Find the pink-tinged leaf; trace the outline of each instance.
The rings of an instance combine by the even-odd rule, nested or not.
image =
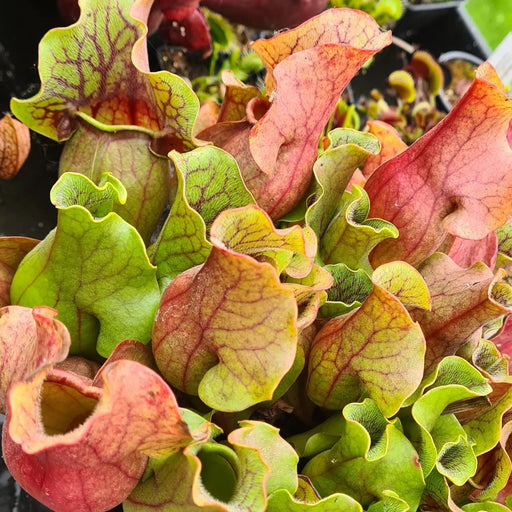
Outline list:
[[[193,134],[195,135],[209,127],[214,125],[217,121],[220,111],[220,105],[213,100],[206,100],[201,106],[195,123],[194,128]]]
[[[504,88],[491,65],[485,62],[478,68],[475,81],[447,117],[408,149],[380,166],[365,184],[371,203],[370,215],[390,220],[399,230],[400,236],[397,241],[386,240],[373,251],[370,260],[374,265],[393,260],[403,260],[415,265],[442,246],[448,234],[472,240],[482,239],[506,222],[512,206],[512,150],[510,139],[512,128],[512,101],[507,98]]]
[[[285,289],[279,282],[277,272],[268,263],[260,263],[247,256],[214,247],[204,265],[184,272],[173,280],[163,294],[153,330],[153,350],[158,367],[170,384],[187,393],[197,395],[210,407],[226,412],[242,410],[259,402],[271,399],[274,391],[294,362],[297,342],[296,320],[297,308],[292,292]]]
[[[166,383],[152,370],[133,361],[121,360],[113,363],[103,372],[104,388],[85,385],[81,378],[60,370],[43,370],[33,375],[31,379],[12,386],[9,396],[9,410],[3,436],[3,452],[8,469],[21,486],[37,499],[56,512],[107,510],[124,500],[136,485],[146,466],[147,456],[162,457],[174,453],[192,441],[189,429],[182,419],[172,392]]]
[[[32,238],[18,237],[0,237],[0,307],[8,306],[10,303],[10,286],[15,272],[22,259],[40,242]]]
[[[316,15],[326,7],[326,0],[281,0],[277,2],[273,0],[202,0],[201,4],[221,14],[234,22],[250,26],[256,28],[272,30],[295,26]]]
[[[11,116],[7,115],[0,120],[0,179],[9,179],[15,176],[25,161],[30,151],[30,136],[29,129],[25,125],[14,119]]]
[[[341,410],[346,404],[359,400],[363,394],[374,400],[384,415],[388,417],[396,413],[404,401],[419,385],[423,372],[423,359],[425,351],[425,341],[419,325],[413,321],[405,308],[393,295],[374,283],[374,288],[360,308],[346,315],[334,318],[321,329],[313,341],[308,364],[309,376],[307,387],[308,396],[317,404],[327,408]]]
[[[312,176],[312,166],[317,156],[318,141],[324,127],[335,106],[340,94],[354,74],[370,57],[390,42],[390,33],[382,33],[372,18],[364,13],[348,9],[333,9],[311,19],[296,29],[284,32],[268,40],[254,42],[254,48],[266,65],[268,70],[266,81],[269,102],[254,97],[246,106],[246,120],[220,123],[201,133],[200,137],[213,142],[234,155],[238,162],[246,184],[260,206],[274,218],[278,218],[292,209],[305,193]]]
[[[467,268],[478,262],[482,262],[490,268],[494,268],[497,259],[498,247],[498,240],[495,232],[491,232],[484,238],[480,240],[472,240],[456,237],[454,237],[451,246],[447,252],[451,259],[460,266]]]
[[[432,311],[415,311],[412,317],[419,322],[424,333],[427,345],[425,368],[429,370],[445,356],[452,355],[483,325],[493,319],[512,311],[512,289],[503,278],[503,274],[499,272],[494,277],[491,270],[480,262],[467,269],[461,268],[444,254],[436,253],[418,267],[430,291],[432,303]]]
[[[68,353],[70,345],[70,338],[66,327],[60,322],[54,319],[58,311],[45,307],[27,308],[19,306],[9,306],[0,309],[0,414],[4,414],[6,407],[7,392],[11,384],[21,380],[36,370],[42,367],[65,359]]]
[[[500,352],[512,358],[512,316],[507,316],[507,317],[501,330],[497,336],[492,339],[492,341],[496,346]]]
[[[362,172],[364,176],[368,179],[380,165],[390,159],[407,149],[407,145],[400,137],[398,131],[389,124],[378,120],[371,120],[367,122],[369,133],[373,134],[379,141],[381,146],[381,151],[376,155],[370,155],[366,160]]]
[[[152,0],[81,0],[81,16],[77,23],[69,27],[51,30],[42,40],[40,45],[39,70],[42,84],[39,93],[32,98],[24,100],[13,99],[10,107],[17,117],[34,130],[56,140],[67,140],[75,130],[78,117],[100,129],[113,132],[123,129],[139,130],[161,140],[167,152],[172,148],[183,150],[193,148],[192,128],[198,109],[198,100],[184,80],[167,72],[150,73],[146,48],[146,23],[151,6]]]
[[[103,365],[101,366],[93,377],[92,385],[99,387],[103,387],[103,371],[107,370],[110,364],[118,360],[126,360],[135,361],[147,367],[157,371],[157,369],[151,349],[145,345],[136,340],[124,340],[118,344]]]

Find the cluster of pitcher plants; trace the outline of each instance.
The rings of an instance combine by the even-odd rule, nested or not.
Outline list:
[[[364,132],[341,127],[321,136],[343,90],[362,65],[392,40],[367,13],[343,8],[327,10],[294,28],[251,44],[266,66],[265,90],[241,83],[230,71],[223,72],[225,92],[222,104],[200,102],[185,79],[166,72],[150,72],[146,47],[147,21],[153,0],[81,0],[81,16],[74,25],[49,31],[40,44],[40,90],[33,98],[11,100],[12,114],[27,127],[64,144],[59,177],[49,196],[58,211],[57,226],[42,241],[21,237],[0,237],[0,410],[4,413],[3,454],[9,471],[25,490],[54,511],[101,512],[122,503],[125,512],[208,511],[329,512],[506,511],[511,471],[512,385],[506,352],[511,335],[512,290],[507,272],[512,266],[512,103],[492,66],[484,62],[468,92],[440,123],[408,147],[393,128],[380,121],[370,122]],[[3,160],[16,162],[20,153],[14,128],[4,131],[4,147],[14,151]]]

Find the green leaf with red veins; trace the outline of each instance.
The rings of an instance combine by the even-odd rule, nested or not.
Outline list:
[[[247,190],[241,178],[237,163],[231,155],[216,147],[208,146],[182,154],[175,151],[169,154],[176,167],[180,168],[184,176],[186,185],[185,190],[187,200],[190,206],[200,214],[206,225],[208,231],[215,218],[225,210],[244,206],[250,204],[254,204],[254,199]]]
[[[70,344],[69,334],[65,326],[54,318],[58,312],[49,308],[39,307],[32,309],[19,306],[8,306],[0,309],[0,366],[2,370],[0,374],[0,414],[6,414],[7,392],[11,384],[21,380],[36,370],[48,365],[64,360],[67,356]]]
[[[369,200],[365,190],[354,184],[350,192],[345,192],[337,215],[330,223],[320,241],[320,256],[325,263],[344,263],[353,270],[361,268],[369,273],[373,271],[368,259],[368,255],[373,248],[387,238],[398,238],[398,231],[394,225],[379,218],[367,218],[370,208]]]
[[[11,305],[10,298],[10,290],[12,279],[18,266],[27,253],[31,251],[39,242],[38,240],[25,237],[0,237],[0,307]]]
[[[412,394],[421,381],[425,348],[425,341],[419,325],[413,321],[404,306],[393,295],[374,283],[374,288],[360,308],[346,315],[332,319],[319,331],[312,344],[308,366],[309,374],[307,392],[312,401],[321,406],[330,409],[339,409],[365,395],[373,399],[386,417],[395,414],[408,396]]]
[[[280,438],[276,429],[265,423],[250,421],[243,421],[240,428],[228,434],[228,442],[233,448],[215,443],[194,444],[162,461],[150,460],[148,469],[138,485],[123,505],[125,512],[170,512],[203,510],[207,512],[262,512],[266,510],[267,494],[273,491],[275,487],[280,487],[294,492],[297,485],[295,469],[297,462],[296,455],[288,444]]]
[[[345,314],[360,306],[374,288],[371,279],[363,269],[353,270],[344,264],[336,264],[334,265],[327,265],[323,268],[332,274],[334,282],[333,285],[327,292],[327,302],[320,308],[320,316],[331,318]]]
[[[9,471],[31,495],[56,512],[73,511],[108,510],[125,499],[136,485],[146,466],[148,456],[166,457],[192,442],[192,437],[179,412],[175,398],[167,384],[154,371],[134,361],[120,360],[111,364],[103,372],[104,386],[100,388],[89,385],[81,378],[66,371],[46,369],[32,375],[29,380],[15,384],[9,393],[9,410],[3,436],[4,457]]]
[[[305,475],[309,477],[321,496],[325,497],[335,492],[345,493],[357,500],[366,508],[372,504],[389,497],[389,491],[407,503],[411,510],[416,510],[425,485],[417,453],[399,428],[397,420],[390,422],[385,418],[372,400],[367,399],[362,403],[354,403],[346,406],[343,411],[344,421],[340,427],[341,438],[331,449],[316,456],[307,463],[303,471]]]
[[[413,267],[404,262],[398,261],[382,265],[375,270],[372,275],[372,280],[380,286],[398,298],[403,305],[411,308],[415,307],[427,310],[431,310],[431,303],[429,290],[420,273]]]
[[[394,260],[403,260],[415,265],[438,249],[449,234],[463,238],[475,240],[482,239],[507,221],[512,206],[512,101],[507,97],[503,86],[491,65],[485,62],[477,71],[474,83],[445,119],[422,137],[408,149],[380,166],[367,182],[366,187],[371,203],[370,215],[391,221],[401,233],[397,241],[386,241],[373,251],[370,260],[375,265]]]
[[[98,184],[103,173],[111,173],[123,183],[128,193],[126,203],[117,205],[113,210],[137,229],[146,242],[148,242],[166,205],[169,198],[170,163],[168,158],[159,156],[150,151],[149,147],[151,140],[150,136],[144,133],[124,130],[116,133],[107,133],[80,121],[75,132],[65,145],[59,163],[59,173],[74,172],[83,174]]]
[[[318,141],[342,91],[361,66],[375,53],[390,43],[390,34],[381,32],[374,20],[364,13],[347,9],[331,9],[309,20],[299,27],[279,34],[270,39],[257,41],[253,46],[267,66],[267,91],[270,103],[256,97],[247,104],[246,120],[220,123],[202,132],[198,137],[211,141],[233,154],[239,163],[243,178],[259,205],[275,219],[290,211],[305,193],[311,180],[313,164],[317,157]]]
[[[445,356],[454,354],[479,328],[491,320],[512,311],[512,289],[505,281],[501,272],[494,277],[492,271],[483,264],[478,263],[467,269],[459,267],[447,256],[437,252],[418,267],[430,291],[432,306],[431,311],[415,311],[412,316],[419,322],[424,333],[427,344],[425,367],[427,372]]]
[[[69,139],[76,127],[76,118],[80,118],[102,131],[139,130],[155,138],[162,138],[178,149],[184,150],[193,148],[192,128],[199,106],[197,98],[183,79],[164,71],[150,74],[146,46],[146,21],[152,4],[151,0],[81,0],[81,16],[77,23],[68,27],[54,29],[47,33],[40,43],[39,68],[42,89],[33,97],[25,100],[13,99],[11,105],[12,112],[30,128],[58,141]]]
[[[177,192],[168,217],[156,242],[150,249],[150,259],[158,267],[157,274],[162,289],[175,277],[182,272],[205,261],[211,250],[211,245],[205,237],[214,219],[224,210],[254,203],[254,200],[242,181],[237,164],[233,157],[219,148],[210,146],[196,149],[184,154],[171,152],[170,157],[174,163],[177,182]]]
[[[297,306],[292,292],[281,286],[276,272],[269,264],[258,262],[248,256],[231,252],[214,246],[205,264],[182,273],[171,282],[164,292],[153,329],[152,342],[153,350],[158,367],[170,384],[189,394],[198,395],[206,404],[214,409],[229,412],[243,410],[255,404],[272,398],[273,393],[294,362],[297,346]],[[231,227],[235,235],[236,225]]]
[[[258,258],[264,258],[275,265],[277,272],[284,272],[294,279],[306,278],[312,270],[317,247],[316,237],[311,229],[295,226],[285,229],[276,229],[273,224],[271,218],[262,210],[254,205],[222,212],[217,218],[211,230],[211,240],[217,247]]]
[[[328,137],[330,145],[314,164],[313,170],[317,184],[314,194],[315,202],[306,210],[306,222],[315,232],[318,238],[322,239],[330,223],[339,211],[340,201],[355,170],[363,165],[368,156],[378,154],[380,147],[377,139],[371,135],[350,129],[337,129],[329,132]]]
[[[265,99],[265,95],[254,86],[249,86],[238,80],[232,71],[228,70],[224,70],[221,74],[223,83],[226,87],[226,91],[223,100],[217,121],[221,122],[238,121],[243,120],[246,115],[246,109],[249,102],[254,98]]]
[[[111,176],[105,176],[100,186],[96,186],[83,175],[66,172],[52,188],[51,199],[59,210],[57,226],[35,249],[28,254],[18,268],[11,285],[11,296],[13,303],[28,306],[45,305],[53,307],[59,311],[59,318],[70,331],[72,343],[70,352],[97,359],[97,352],[106,358],[118,343],[125,339],[136,339],[144,343],[149,342],[154,317],[160,296],[155,269],[149,262],[142,239],[136,230],[114,213],[107,213],[113,203],[124,201],[125,191],[121,184]]]

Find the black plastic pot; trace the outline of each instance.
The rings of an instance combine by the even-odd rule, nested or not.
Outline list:
[[[420,4],[415,4],[407,3],[404,14],[399,23],[400,23],[412,30],[421,30],[422,27],[426,26],[447,15],[448,12],[456,9],[461,5],[463,0],[454,0],[456,1],[439,2]]]
[[[393,34],[428,51],[436,57],[448,51],[458,50],[470,53],[483,59],[487,58],[487,53],[475,40],[472,32],[461,13],[460,7],[463,2],[455,1],[428,4],[408,5],[405,14],[397,23],[393,30]]]

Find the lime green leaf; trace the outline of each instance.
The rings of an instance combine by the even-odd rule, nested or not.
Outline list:
[[[449,485],[445,478],[435,468],[428,476],[426,479],[426,485],[424,494],[422,497],[422,504],[424,508],[432,508],[444,512],[461,512],[461,510],[454,502],[451,496]]]
[[[332,448],[339,439],[342,431],[342,426],[345,420],[341,412],[331,416],[326,420],[312,429],[302,433],[286,438],[290,442],[300,457],[311,457],[325,450]]]
[[[155,275],[156,270],[148,260],[142,239],[135,229],[113,212],[98,218],[93,214],[106,213],[113,201],[119,202],[123,201],[124,189],[114,177],[106,177],[99,187],[80,174],[67,173],[61,177],[52,190],[51,196],[59,211],[57,227],[24,259],[14,277],[11,289],[12,303],[28,306],[46,305],[59,310],[58,319],[64,323],[70,332],[72,343],[70,352],[96,358],[96,351],[105,358],[110,354],[118,342],[128,338],[148,343],[160,293]],[[76,200],[85,204],[72,204]]]
[[[120,181],[116,178],[108,174],[104,174],[97,185],[92,182],[88,179],[84,179],[75,174],[69,173],[61,178],[59,186],[52,188],[50,198],[53,204],[59,209],[64,209],[78,205],[87,209],[94,218],[104,217],[110,213],[116,203],[125,204],[127,196],[126,190]]]
[[[423,371],[424,339],[419,325],[413,322],[404,306],[392,295],[376,284],[373,290],[360,308],[344,316],[332,319],[319,331],[312,344],[308,366],[309,376],[307,391],[310,398],[317,404],[330,409],[340,409],[348,403],[359,399],[364,394],[375,400],[386,417],[396,413],[404,401],[420,384]]]
[[[114,211],[137,229],[145,241],[149,240],[166,205],[169,197],[170,162],[168,158],[156,155],[149,148],[151,141],[150,135],[136,131],[122,131],[115,133],[106,133],[82,122],[64,147],[59,164],[60,174],[67,172],[75,172],[83,174],[96,183],[100,181],[103,173],[107,172],[111,173],[122,182],[128,193],[126,202],[115,207]]]
[[[437,451],[437,459],[436,466],[439,473],[445,476],[451,481],[457,485],[462,485],[477,472],[477,460],[473,448],[474,442],[470,441],[462,427],[453,414],[447,414],[439,417],[430,433]]]
[[[40,241],[31,238],[14,236],[12,237],[0,237],[0,307],[11,305],[10,296],[10,288],[13,277],[18,266],[23,259]]]
[[[254,202],[241,179],[236,161],[227,153],[215,147],[202,147],[182,155],[173,151],[170,156],[174,163],[177,182],[177,192],[169,215],[157,241],[150,250],[151,261],[157,266],[157,274],[162,289],[180,273],[205,261],[211,250],[211,245],[206,238],[206,232],[215,217],[225,209],[246,205]]]
[[[413,421],[409,421],[403,416],[402,421],[405,433],[416,448],[420,456],[420,461],[425,475],[429,475],[437,463],[445,468],[444,473],[451,478],[452,474],[448,474],[449,455],[446,451],[453,445],[458,443],[463,432],[458,422],[449,424],[448,434],[442,432],[441,427],[446,426],[443,419],[440,424],[438,422],[446,407],[458,401],[474,397],[487,395],[492,389],[482,375],[466,361],[458,357],[452,356],[443,359],[431,374],[427,376],[417,391],[422,394],[413,405],[411,412]],[[448,457],[444,462],[440,462],[444,454]],[[433,433],[438,428],[437,434]]]
[[[328,135],[330,145],[314,164],[313,170],[317,183],[315,194],[316,199],[306,211],[306,222],[315,232],[321,240],[329,224],[338,212],[340,201],[352,175],[357,168],[363,166],[367,157],[378,153],[380,149],[379,142],[373,135],[350,129],[340,129],[332,130]]]
[[[268,505],[266,512],[337,512],[342,510],[345,512],[364,512],[361,506],[356,500],[345,494],[335,493],[323,499],[317,496],[313,488],[308,493],[314,495],[313,499],[304,500],[296,495],[292,496],[287,490],[281,489],[276,491],[269,496]],[[312,485],[307,483],[301,485]],[[300,482],[305,482],[301,478]]]
[[[413,103],[416,96],[416,92],[413,78],[411,74],[404,70],[396,70],[389,75],[388,80],[389,84],[398,94],[403,101],[407,103]]]
[[[504,505],[498,503],[492,502],[486,502],[482,503],[474,503],[465,505],[461,508],[465,512],[508,512],[511,510]]]
[[[293,492],[297,484],[296,476],[292,470],[296,464],[297,458],[287,443],[278,436],[276,429],[267,424],[259,422],[243,422],[243,426],[229,434],[228,440],[230,447],[211,442],[204,444],[198,443],[166,459],[160,460],[150,459],[148,469],[138,485],[123,505],[125,512],[147,512],[151,511],[172,512],[203,510],[210,512],[265,512],[267,503],[267,489],[277,485]]]
[[[472,419],[464,425],[464,429],[472,440],[476,442],[475,451],[477,455],[484,453],[492,449],[498,443],[500,436],[503,416],[512,406],[512,388],[509,388],[496,402],[492,404],[492,407],[478,414]]]
[[[388,497],[390,490],[402,500],[406,501],[411,510],[416,510],[425,485],[417,454],[413,447],[395,424],[386,420],[373,401],[368,399],[360,404],[350,404],[342,411],[346,421],[342,424],[340,440],[329,450],[318,455],[305,465],[304,474],[310,477],[316,489],[324,496],[337,492],[345,493],[357,500],[365,507]]]
[[[375,246],[385,238],[398,238],[398,230],[390,222],[380,219],[367,219],[370,206],[367,192],[354,184],[351,192],[345,192],[342,199],[342,205],[336,217],[332,220],[320,242],[320,256],[325,263],[344,263],[351,268],[356,269],[361,268],[371,273],[372,269],[367,256]]]
[[[407,512],[411,510],[407,502],[401,499],[395,492],[391,491],[383,491],[383,499],[377,503],[373,504],[368,508],[368,512]]]
[[[498,493],[502,494],[506,493],[508,484],[512,471],[512,465],[507,447],[512,429],[512,422],[509,421],[503,425],[499,437],[499,443],[491,450],[483,454],[478,457],[479,465],[476,476],[471,480],[475,489],[471,489],[471,497],[476,501],[485,501],[495,499]]]
[[[500,267],[506,269],[508,273],[512,268],[512,223],[507,223],[501,227],[496,230],[498,241],[498,252],[496,264],[496,267]]]
[[[413,267],[405,262],[398,261],[380,265],[373,273],[372,280],[400,300],[404,306],[414,307],[418,307],[422,309],[430,310],[430,294],[427,286],[420,273]]]
[[[262,458],[270,469],[270,473],[266,483],[266,488],[268,495],[278,489],[283,489],[293,493],[297,490],[298,484],[297,472],[298,456],[291,446],[284,439],[280,437],[278,429],[265,423],[254,421],[242,421],[240,424],[241,428],[238,432],[238,442],[248,446],[257,447]]]

